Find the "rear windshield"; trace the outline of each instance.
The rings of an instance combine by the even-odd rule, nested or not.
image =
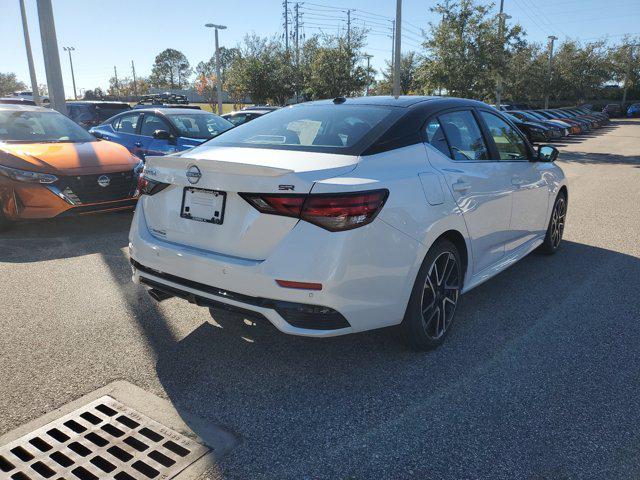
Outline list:
[[[22,111],[0,110],[0,141],[18,143],[84,142],[97,141],[94,137],[66,116],[54,111]]]
[[[180,136],[197,139],[210,139],[230,129],[234,126],[231,122],[214,114],[202,113],[203,114],[180,113],[167,113],[166,115],[180,132]]]
[[[96,105],[95,108],[98,120],[101,122],[106,120],[122,112],[130,109],[129,105]]]
[[[280,109],[234,128],[207,142],[208,145],[279,149],[346,154],[359,154],[403,113],[401,108],[395,107],[356,105],[298,105]]]

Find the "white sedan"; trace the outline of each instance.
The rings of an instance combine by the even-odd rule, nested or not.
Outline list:
[[[265,318],[285,334],[324,337],[398,325],[410,347],[427,350],[440,344],[451,327],[461,294],[484,282],[537,248],[551,254],[558,249],[563,234],[568,196],[564,173],[554,162],[558,152],[554,147],[541,146],[536,152],[512,123],[493,107],[463,98],[411,97],[369,97],[312,102],[284,108],[237,127],[191,150],[163,157],[148,157],[141,181],[141,194],[130,233],[130,252],[134,281],[146,285],[157,301],[177,296],[206,307],[223,308]]]

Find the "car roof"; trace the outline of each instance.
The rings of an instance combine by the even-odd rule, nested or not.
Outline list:
[[[458,107],[482,107],[487,108],[487,104],[476,100],[454,97],[432,96],[416,96],[408,95],[399,97],[389,96],[368,96],[352,98],[346,98],[344,101],[336,102],[332,99],[307,102],[301,105],[326,105],[337,104],[337,106],[344,105],[385,106],[407,108],[418,107],[427,114],[432,111]]]
[[[22,111],[29,112],[27,111],[40,112],[51,112],[56,111],[49,108],[42,107],[33,105],[11,104],[0,104],[0,110],[5,110]]]
[[[154,112],[156,113],[169,114],[213,114],[204,110],[199,109],[185,108],[169,108],[157,107],[155,108],[151,107],[148,108],[139,108],[133,109],[137,112],[143,113],[145,112],[149,113]]]
[[[407,107],[418,103],[444,97],[422,96],[401,96],[397,97],[391,96],[365,96],[361,97],[355,97],[351,98],[347,97],[338,97],[335,99],[328,99],[306,102],[303,104],[310,105],[325,105],[336,104],[363,105],[373,105],[386,106]]]
[[[124,105],[129,106],[129,104],[125,102],[114,101],[92,100],[75,100],[73,101],[68,101],[65,103],[72,105],[84,105],[88,104],[99,105]]]
[[[245,109],[247,110],[242,110],[230,112],[224,115],[228,116],[232,116],[240,114],[248,114],[246,113],[253,114],[257,113],[260,114],[264,114],[269,113],[273,110],[250,109]]]

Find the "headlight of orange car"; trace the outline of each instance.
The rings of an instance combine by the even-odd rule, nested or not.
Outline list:
[[[50,174],[46,174],[12,168],[0,165],[0,174],[16,181],[36,183],[49,184],[59,180],[56,176]]]

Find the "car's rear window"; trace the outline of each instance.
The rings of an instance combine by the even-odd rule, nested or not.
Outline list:
[[[280,109],[234,128],[209,141],[207,145],[233,146],[240,147],[281,149],[346,154],[358,154],[392,124],[402,113],[399,108],[393,106],[344,105],[300,105]]]
[[[106,120],[122,112],[130,109],[129,105],[96,105],[95,110],[99,121],[101,122]]]

